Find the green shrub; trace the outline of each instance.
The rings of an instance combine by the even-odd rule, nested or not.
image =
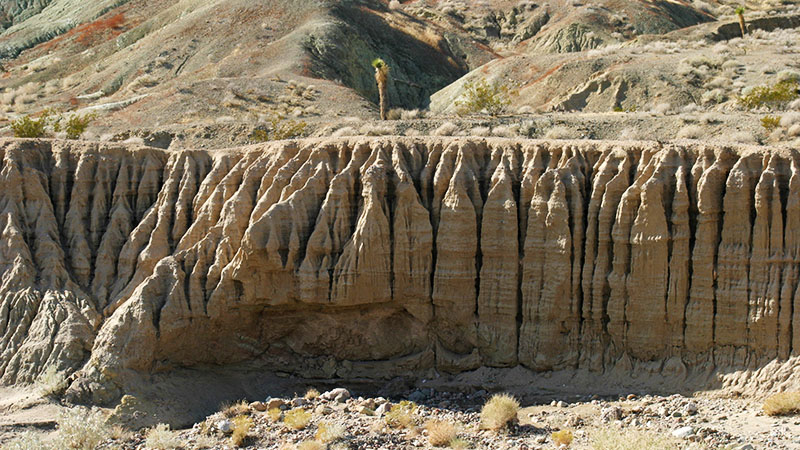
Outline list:
[[[308,123],[304,121],[288,120],[283,116],[279,114],[274,114],[269,120],[269,124],[268,129],[264,129],[258,128],[254,130],[250,137],[254,142],[262,142],[289,139],[305,136],[307,132]]]
[[[46,128],[51,120],[49,111],[45,111],[38,119],[34,119],[27,115],[17,119],[10,124],[15,137],[22,138],[40,138],[45,136]]]
[[[749,109],[754,109],[766,106],[766,107],[779,106],[798,98],[798,90],[800,87],[797,80],[785,80],[777,83],[771,86],[759,86],[754,88],[748,93],[739,97],[739,103]]]
[[[82,115],[74,114],[68,118],[64,129],[68,139],[74,140],[75,139],[79,139],[86,130],[88,126],[96,117],[96,114],[90,114]]]
[[[476,82],[467,82],[464,86],[464,91],[461,98],[455,102],[457,114],[462,115],[485,113],[494,116],[501,114],[511,102],[512,90],[508,85],[496,82],[490,83],[484,80]]]
[[[416,415],[417,405],[410,401],[405,400],[393,406],[390,411],[386,413],[385,418],[386,424],[393,428],[407,428],[413,425],[416,421]]]
[[[761,118],[761,122],[762,128],[763,126],[768,133],[772,131],[780,126],[781,116],[774,116],[768,115]]]

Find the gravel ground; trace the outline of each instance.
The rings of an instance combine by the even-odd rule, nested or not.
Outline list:
[[[628,449],[641,448],[664,449],[800,449],[800,419],[793,417],[771,417],[764,415],[759,402],[729,394],[701,394],[694,397],[637,395],[614,398],[587,398],[556,400],[542,404],[525,406],[519,410],[516,420],[500,431],[482,430],[480,408],[491,395],[483,390],[471,394],[440,392],[424,389],[410,392],[403,398],[415,400],[414,423],[404,428],[392,428],[387,423],[385,412],[396,406],[398,399],[352,397],[345,389],[335,389],[312,399],[300,397],[252,402],[238,411],[252,419],[253,424],[243,448],[254,449],[293,449],[303,442],[315,440],[320,424],[339,424],[342,436],[327,444],[329,449],[392,449],[431,448],[426,421],[441,420],[454,424],[465,448],[484,449],[542,449],[563,448],[592,449]],[[219,411],[191,429],[178,432],[184,448],[232,449],[229,427],[233,428],[232,420]],[[288,427],[283,420],[287,412],[298,407],[310,413],[311,419],[307,426],[298,430]],[[146,449],[146,434],[136,433],[124,442],[109,443],[107,448]],[[555,444],[552,433],[567,429],[575,439],[567,446]],[[279,407],[283,412],[278,420],[271,419],[268,408]],[[633,443],[635,438],[644,438],[648,445]],[[616,444],[606,443],[610,435]]]

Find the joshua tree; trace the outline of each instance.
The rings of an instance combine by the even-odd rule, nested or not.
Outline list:
[[[387,120],[388,102],[387,84],[388,80],[389,66],[381,59],[379,58],[372,61],[372,65],[375,69],[375,77],[377,84],[379,93],[380,105],[380,115],[382,120]]]
[[[746,24],[744,16],[744,6],[740,6],[735,9],[735,12],[738,18],[742,36],[744,39],[746,32]]]

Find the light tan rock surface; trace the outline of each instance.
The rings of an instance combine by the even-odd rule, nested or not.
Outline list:
[[[800,152],[759,147],[720,148],[687,141],[664,145],[653,142],[536,141],[497,139],[383,137],[282,142],[231,150],[175,152],[117,145],[56,141],[6,140],[0,142],[0,374],[4,383],[29,382],[51,365],[72,376],[71,396],[108,403],[124,392],[127,375],[190,367],[244,363],[315,377],[376,377],[424,371],[460,372],[481,367],[521,366],[536,371],[579,369],[599,373],[658,373],[710,386],[716,373],[757,373],[760,379],[788,379],[791,372],[781,363],[800,349],[798,290],[800,203]]]

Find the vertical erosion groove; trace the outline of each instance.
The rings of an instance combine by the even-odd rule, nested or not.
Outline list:
[[[3,141],[0,145],[0,376],[4,382],[31,380],[51,365],[71,373],[87,364],[103,373],[153,369],[155,360],[185,365],[235,363],[258,357],[265,365],[295,363],[317,376],[366,376],[431,368],[452,372],[478,368],[523,366],[533,370],[584,369],[599,372],[653,363],[665,373],[686,375],[688,369],[755,368],[792,357],[800,344],[796,331],[800,315],[800,182],[797,152],[670,146],[448,138],[365,138],[271,144],[233,151],[167,151],[53,142]]]

